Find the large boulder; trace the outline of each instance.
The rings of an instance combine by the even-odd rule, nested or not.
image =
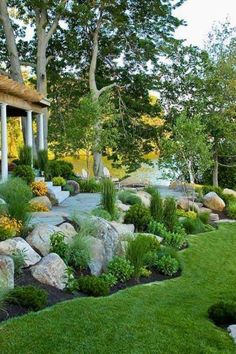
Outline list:
[[[231,189],[226,188],[226,189],[223,190],[223,193],[226,195],[230,195],[236,198],[236,191],[235,191]]]
[[[12,258],[8,256],[2,255],[0,257],[0,289],[4,289],[8,288],[10,289],[14,288],[14,263]]]
[[[151,195],[148,193],[144,191],[137,191],[136,193],[137,195],[141,200],[145,207],[149,208],[151,203]]]
[[[96,275],[96,276],[101,274],[104,269],[105,271],[106,265],[106,254],[104,245],[103,241],[94,237],[90,237],[90,251],[91,259],[89,263],[89,267],[92,275]]]
[[[0,242],[0,255],[5,255],[9,256],[15,253],[20,252],[24,255],[24,267],[28,267],[33,265],[37,263],[41,260],[41,256],[37,253],[34,250],[23,238],[19,237],[15,237],[15,238],[10,239]]]
[[[32,247],[43,256],[45,256],[49,254],[51,245],[50,241],[50,237],[55,233],[57,232],[61,232],[60,228],[56,226],[48,224],[38,224],[33,230],[27,237],[26,240],[31,246]]]
[[[59,227],[62,232],[65,236],[65,241],[66,243],[70,243],[75,235],[77,234],[77,232],[73,226],[73,225],[67,222],[64,223],[59,226]]]
[[[130,208],[132,206],[123,203],[119,200],[117,200],[116,205],[118,209],[124,212],[127,212]]]
[[[51,203],[53,206],[58,205],[58,201],[56,196],[53,190],[49,188],[48,189],[47,195],[51,202]]]
[[[182,209],[186,211],[191,210],[189,209],[194,210],[196,210],[194,211],[199,212],[199,206],[194,202],[185,197],[181,198],[177,201],[177,206]]]
[[[39,196],[37,197],[33,197],[35,198],[31,199],[30,204],[35,205],[39,205],[39,204],[48,209],[49,210],[53,209],[52,208],[52,204],[50,200],[47,196]]]
[[[223,211],[225,207],[225,202],[217,195],[218,194],[214,192],[210,192],[204,196],[203,199],[203,203],[206,207],[216,211]]]
[[[113,221],[109,223],[114,227],[120,237],[121,236],[127,234],[133,234],[135,230],[135,228],[133,224],[122,224],[115,221]]]
[[[73,180],[68,180],[67,183],[67,185],[71,186],[73,189],[73,193],[71,194],[76,195],[80,192],[80,188],[79,183]]]
[[[36,265],[32,267],[31,266],[31,270],[32,276],[40,282],[57,288],[63,290],[66,286],[68,279],[67,271],[67,267],[63,260],[55,253],[50,253],[45,257]]]

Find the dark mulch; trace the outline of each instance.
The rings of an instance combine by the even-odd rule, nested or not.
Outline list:
[[[22,274],[15,279],[15,286],[20,286],[31,285],[36,286],[43,289],[47,291],[48,297],[47,308],[59,302],[70,300],[77,297],[82,297],[89,296],[79,292],[73,293],[74,294],[64,291],[62,291],[54,287],[40,283],[34,278],[33,278],[29,269],[25,269]],[[124,283],[120,283],[115,286],[111,288],[110,294],[113,294],[120,290],[137,285],[150,283],[157,281],[162,281],[180,276],[181,272],[176,273],[176,275],[172,277],[163,275],[153,269],[151,276],[147,277],[138,279],[131,279]],[[4,308],[0,309],[0,322],[7,320],[11,318],[20,316],[25,314],[30,311],[18,305],[4,304]],[[86,270],[83,275],[90,274]],[[77,276],[82,275],[81,273],[78,273]]]

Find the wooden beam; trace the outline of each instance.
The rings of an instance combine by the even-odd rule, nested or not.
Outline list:
[[[31,110],[36,113],[43,113],[43,108],[45,108],[45,106],[43,107],[40,105],[35,103],[31,103],[24,100],[20,98],[13,96],[0,92],[0,103],[5,103],[10,106],[17,108],[22,109],[26,111]]]

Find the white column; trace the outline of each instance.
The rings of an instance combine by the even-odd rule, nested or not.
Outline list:
[[[2,103],[1,106],[1,167],[2,181],[6,181],[8,177],[8,147],[7,124],[7,105],[4,103]]]
[[[42,112],[39,116],[39,151],[45,150],[44,149],[44,115]]]
[[[26,135],[26,144],[27,146],[32,148],[33,144],[32,126],[32,111],[27,111],[27,118]]]

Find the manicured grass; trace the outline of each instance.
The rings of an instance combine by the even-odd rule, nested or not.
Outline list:
[[[172,354],[176,353],[181,354],[236,353],[236,346],[225,331],[217,327],[207,319],[207,310],[210,305],[222,299],[236,299],[236,224],[231,225],[222,225],[218,231],[202,235],[192,236],[190,248],[181,253],[184,269],[182,277],[156,284],[134,287],[105,298],[83,298],[59,304],[48,310],[28,315],[8,322],[0,327],[0,354],[16,354],[66,353],[70,354],[79,353],[107,353],[111,354],[118,353]]]

